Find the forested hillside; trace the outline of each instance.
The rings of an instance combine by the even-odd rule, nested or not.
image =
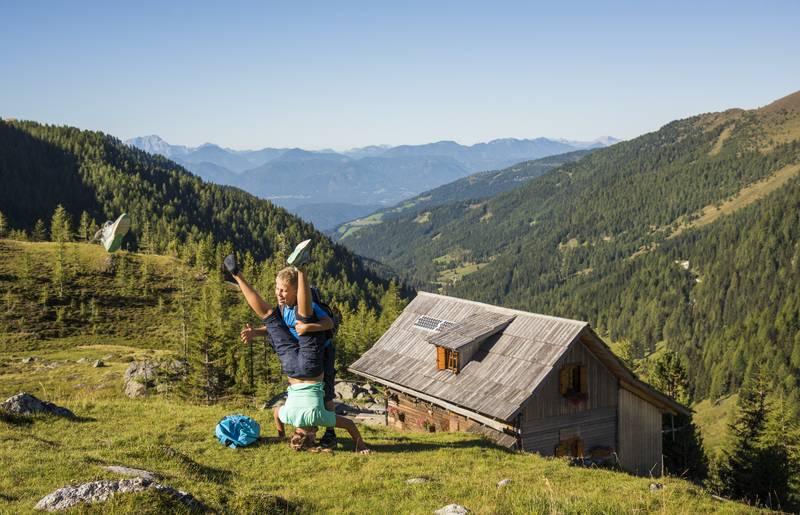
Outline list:
[[[270,203],[237,189],[205,183],[178,165],[162,157],[145,153],[102,133],[26,122],[0,121],[0,175],[4,183],[0,195],[0,209],[11,228],[25,231],[33,239],[44,239],[47,234],[36,234],[37,221],[41,233],[60,203],[71,217],[75,228],[79,228],[79,220],[83,218],[78,237],[84,241],[93,227],[126,211],[132,218],[132,229],[126,240],[129,249],[185,257],[189,263],[209,268],[216,267],[215,245],[224,243],[258,262],[273,258],[277,261],[297,242],[308,237],[316,239],[316,260],[310,273],[323,288],[355,307],[361,299],[374,306],[387,285],[387,281],[364,269],[358,259],[345,249],[332,243],[309,224]]]
[[[404,201],[396,206],[379,210],[367,217],[342,224],[334,232],[333,237],[340,239],[346,238],[365,225],[374,225],[386,220],[404,218],[421,213],[428,209],[453,202],[490,197],[515,188],[524,182],[539,176],[556,167],[566,163],[576,161],[589,154],[591,150],[581,150],[523,162],[502,170],[479,172],[422,193]]]
[[[732,110],[675,121],[653,133],[600,150],[575,163],[567,164],[513,190],[480,202],[466,201],[433,208],[426,215],[387,221],[374,230],[369,226],[342,241],[352,250],[395,268],[420,287],[440,288],[455,295],[512,307],[587,320],[613,340],[628,340],[634,357],[640,357],[663,344],[685,356],[695,399],[736,391],[749,369],[763,360],[768,363],[774,386],[798,400],[795,378],[800,370],[800,291],[798,285],[798,209],[800,205],[800,92],[756,111]],[[460,268],[470,273],[453,276],[446,272]]]

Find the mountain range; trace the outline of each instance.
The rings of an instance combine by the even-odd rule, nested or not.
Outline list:
[[[295,148],[265,148],[258,150],[233,150],[209,143],[196,147],[172,145],[155,135],[129,139],[126,143],[153,154],[159,154],[178,163],[207,181],[234,186],[271,201],[304,217],[322,229],[328,229],[344,221],[369,213],[378,207],[391,205],[407,198],[478,171],[502,168],[518,162],[589,148],[597,148],[618,142],[615,138],[605,137],[589,142],[546,139],[500,139],[468,146],[451,141],[442,141],[423,145],[371,146],[337,152],[330,150],[312,151]]]

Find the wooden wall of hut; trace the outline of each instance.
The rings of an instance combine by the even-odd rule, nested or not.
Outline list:
[[[577,436],[583,440],[583,447],[587,452],[595,448],[616,449],[618,382],[615,376],[602,365],[579,340],[571,345],[540,385],[524,407],[522,426],[522,446],[524,450],[536,452],[546,456],[553,455],[560,442]],[[561,394],[559,382],[559,374],[562,367],[571,364],[577,364],[588,367],[585,399],[570,399]]]
[[[637,475],[648,476],[660,476],[662,469],[662,415],[658,408],[625,389],[619,389],[619,408],[618,413],[619,435],[618,454],[621,466],[626,470]]]

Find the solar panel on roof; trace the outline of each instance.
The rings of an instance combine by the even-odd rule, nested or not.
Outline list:
[[[415,321],[414,326],[431,331],[435,331],[439,332],[451,327],[455,326],[455,323],[448,321],[424,315],[422,315]]]

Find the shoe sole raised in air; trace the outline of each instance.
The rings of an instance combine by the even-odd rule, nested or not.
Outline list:
[[[287,264],[294,266],[301,266],[309,261],[309,252],[308,250],[312,240],[309,239],[302,242],[297,245],[292,253],[287,260]]]
[[[111,241],[106,250],[110,253],[116,252],[121,246],[123,238],[129,230],[131,225],[129,216],[123,213],[114,223],[111,228],[110,231],[112,235]]]

